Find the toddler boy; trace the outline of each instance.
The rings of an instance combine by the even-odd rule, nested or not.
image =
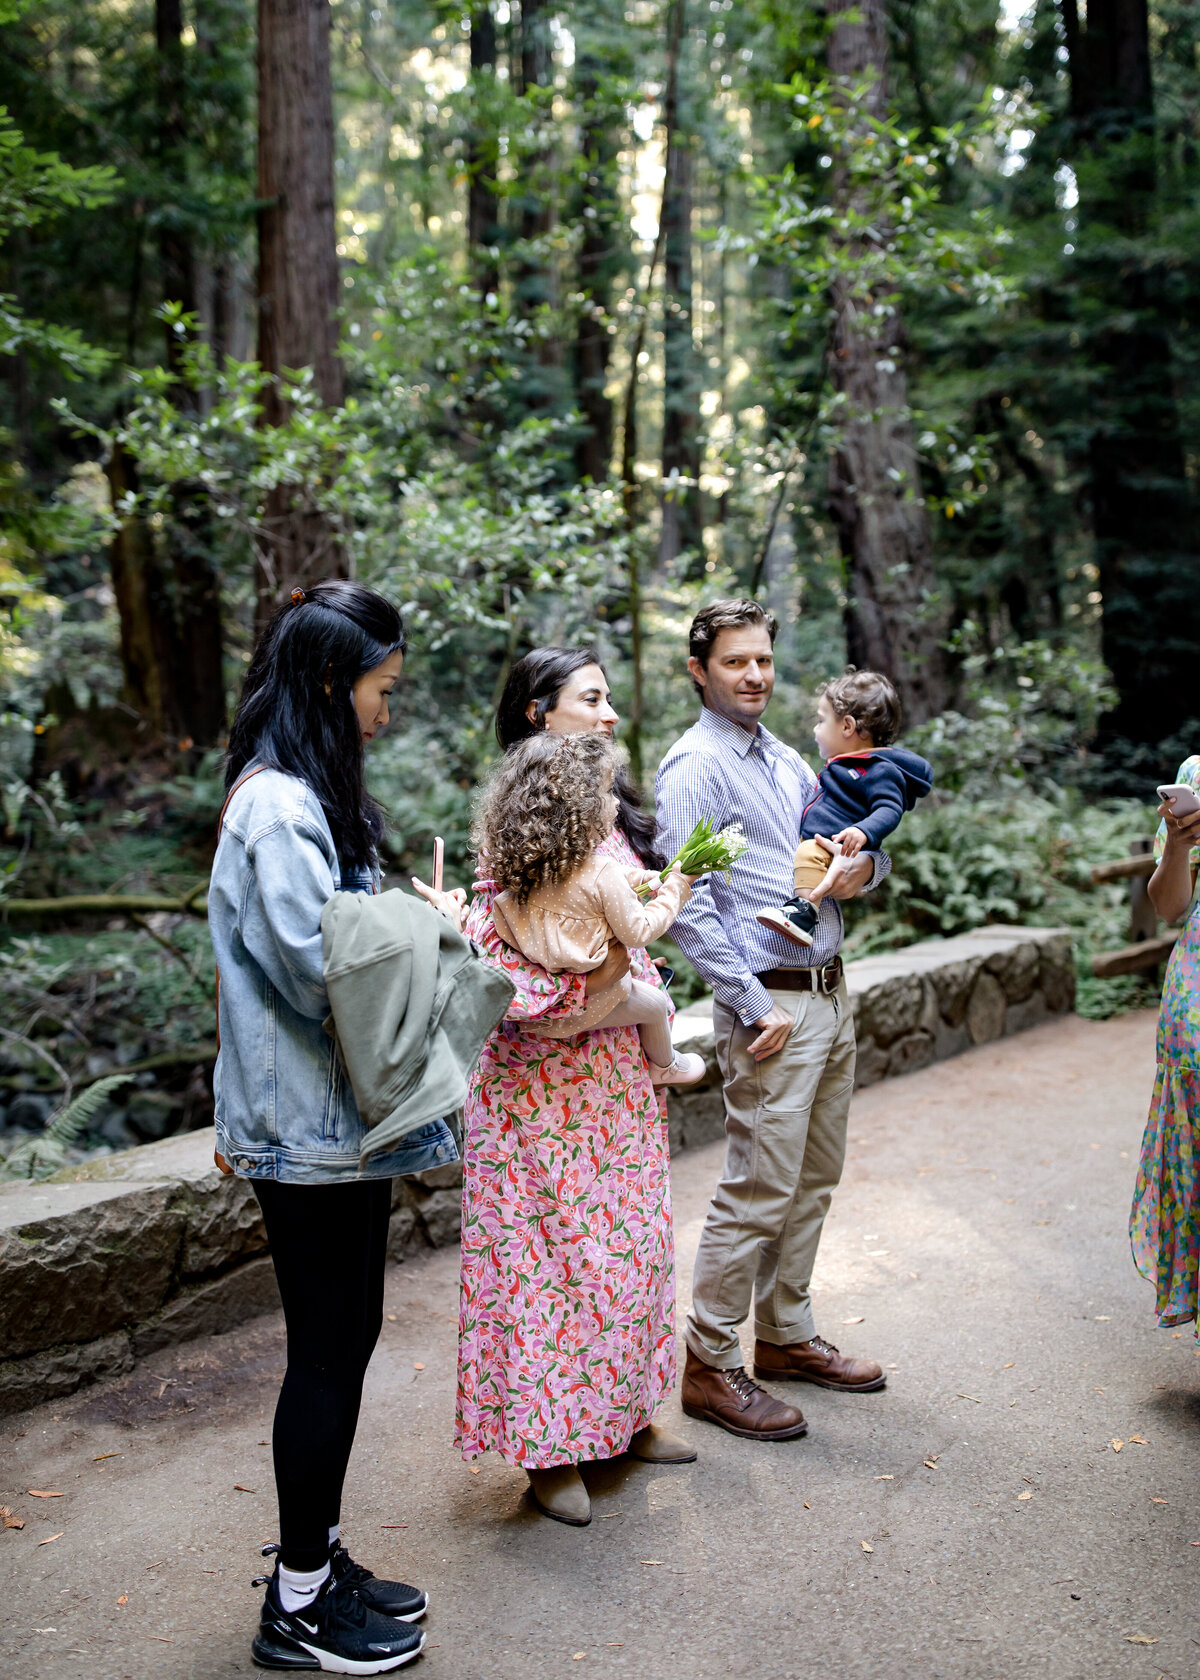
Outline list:
[[[794,895],[780,907],[757,912],[757,921],[803,947],[813,944],[819,905],[837,878],[840,858],[854,858],[865,846],[875,852],[915,802],[930,791],[934,777],[930,764],[916,753],[891,745],[900,730],[901,710],[893,683],[879,673],[851,669],[826,686],[819,698],[815,740],[825,765],[817,779],[815,795],[801,815],[801,840],[794,857]]]

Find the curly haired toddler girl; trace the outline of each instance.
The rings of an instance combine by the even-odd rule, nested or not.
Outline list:
[[[613,937],[630,947],[644,947],[667,930],[690,895],[690,880],[675,868],[662,879],[644,870],[628,870],[596,849],[613,828],[617,807],[612,785],[618,762],[611,742],[598,732],[566,735],[543,732],[514,746],[496,768],[481,797],[474,838],[502,890],[492,910],[500,938],[549,971],[589,973],[602,965]],[[637,1025],[655,1085],[691,1085],[704,1076],[705,1064],[698,1055],[676,1055],[672,1048],[667,994],[626,976],[589,1000],[587,1030]],[[657,889],[652,902],[643,905],[633,889],[650,881]]]

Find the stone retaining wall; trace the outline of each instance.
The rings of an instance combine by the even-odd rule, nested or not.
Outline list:
[[[194,1336],[223,1330],[279,1304],[256,1201],[247,1181],[222,1177],[212,1163],[213,1135],[207,1129],[94,1161],[43,1183],[0,1184],[0,1414],[71,1392],[85,1382],[122,1373],[138,1358]],[[1057,930],[991,928],[950,940],[933,940],[846,966],[859,1037],[859,1085],[871,1084],[1012,1033],[1071,1009],[1075,970],[1068,935]],[[422,1247],[451,1245],[459,1237],[460,1169],[457,1163],[395,1184],[389,1254],[398,1261]],[[704,1086],[669,1101],[672,1153],[722,1136],[724,1116],[714,1051],[711,1002],[692,1006],[676,1017],[676,1045],[704,1053],[709,1069]]]
[[[977,1045],[1007,1036],[1071,1010],[1075,998],[1075,964],[1069,936],[1064,930],[992,926],[950,939],[931,939],[889,953],[847,963],[846,978],[855,1018],[858,1049],[856,1086],[861,1087],[926,1066]],[[702,1085],[670,1099],[671,1151],[713,1141],[724,1135],[724,1112],[712,1030],[712,999],[692,1005],[675,1017],[675,1047],[704,1054],[709,1072]]]

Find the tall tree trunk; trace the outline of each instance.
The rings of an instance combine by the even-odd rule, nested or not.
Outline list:
[[[210,496],[202,484],[193,483],[174,486],[171,517],[164,538],[167,585],[158,594],[170,616],[159,638],[170,650],[169,662],[161,675],[168,718],[182,740],[200,749],[217,744],[225,725],[221,594],[214,554],[216,535]],[[165,185],[173,190],[176,201],[162,217],[160,236],[161,282],[165,301],[180,303],[188,313],[195,313],[198,265],[190,229],[179,204],[187,185],[186,67],[182,0],[156,0],[160,158]],[[178,377],[186,336],[167,327],[166,358],[168,368]],[[197,393],[177,377],[176,398],[183,410],[198,412]]]
[[[1164,697],[1192,694],[1200,623],[1195,587],[1197,532],[1174,389],[1174,376],[1167,332],[1164,275],[1129,251],[1133,240],[1144,240],[1151,225],[1156,190],[1155,121],[1146,0],[1091,0],[1082,29],[1074,0],[1062,0],[1071,82],[1071,112],[1079,197],[1076,265],[1093,315],[1103,322],[1091,340],[1095,360],[1104,372],[1093,402],[1089,459],[1093,523],[1102,598],[1102,651],[1120,697],[1101,734],[1106,740],[1152,746],[1174,730],[1164,718]]]
[[[848,278],[839,275],[833,282],[832,382],[846,400],[839,439],[831,466],[829,500],[847,570],[846,639],[850,662],[886,673],[897,686],[907,722],[917,724],[944,709],[948,691],[942,643],[944,617],[938,605],[930,536],[908,406],[908,387],[901,360],[903,330],[898,310],[891,313],[881,331],[870,313],[873,300],[856,294]],[[886,114],[888,54],[884,0],[830,0],[829,11],[837,19],[828,42],[828,65],[834,82],[849,88],[869,72],[875,73],[867,109],[877,117]],[[856,209],[847,173],[838,171],[833,186],[837,211],[843,215]]]
[[[664,398],[661,461],[663,492],[659,557],[660,565],[701,542],[699,477],[700,465],[700,402],[702,375],[693,341],[693,299],[692,236],[694,153],[687,132],[689,125],[680,122],[678,110],[666,113],[666,123],[677,138],[667,162],[663,201],[664,233]],[[679,73],[668,86],[667,98],[678,102]],[[684,28],[684,0],[679,0],[681,36]]]
[[[499,201],[496,183],[499,159],[497,138],[489,106],[494,93],[497,56],[496,23],[489,3],[476,6],[469,15],[471,82],[474,104],[471,129],[467,141],[468,199],[468,247],[472,273],[482,301],[497,300],[501,280],[496,254],[500,237]]]
[[[118,617],[125,703],[137,713],[154,738],[161,739],[173,734],[180,725],[170,685],[175,647],[170,599],[150,524],[139,511],[123,517],[109,545],[109,564]],[[117,443],[105,465],[113,507],[119,507],[123,498],[139,491],[137,465]]]
[[[343,367],[337,355],[339,287],[336,241],[329,0],[258,0],[258,301],[258,358],[265,371],[277,377],[285,369],[312,368],[317,393],[328,406],[340,406],[344,396]],[[270,497],[266,515],[267,537],[258,555],[256,619],[260,627],[290,590],[332,575],[348,575],[347,560],[327,519],[309,498],[283,486]],[[268,424],[282,423],[287,414],[278,388],[268,387],[264,418]]]
[[[637,324],[631,350],[622,413],[621,481],[623,510],[628,536],[628,605],[631,627],[631,704],[625,739],[634,780],[642,781],[643,667],[642,579],[637,530],[637,487],[636,470],[638,443],[637,400],[641,363],[656,272],[662,257],[666,230],[665,208],[666,180],[676,139],[677,89],[683,15],[682,0],[671,0],[667,18],[667,37],[663,199],[642,298],[635,301],[634,313]]]
[[[617,169],[623,118],[619,98],[606,94],[604,78],[605,59],[589,36],[581,29],[576,36],[575,86],[580,118],[580,146],[583,171],[575,218],[582,229],[577,266],[577,290],[581,297],[574,350],[574,395],[587,428],[576,449],[577,476],[601,483],[607,478],[613,460],[613,403],[606,393],[612,339],[609,331],[613,284],[622,259]]]
[[[520,50],[518,91],[523,97],[552,85],[553,71],[551,44],[552,7],[548,0],[522,0],[520,11]],[[553,229],[554,216],[549,177],[552,155],[546,147],[525,159],[527,181],[520,199],[519,236],[524,242],[540,239]],[[528,317],[556,301],[555,277],[552,265],[544,258],[527,252],[519,265],[515,279],[517,312]],[[536,410],[548,407],[556,394],[560,382],[551,370],[562,366],[562,346],[551,338],[539,338],[526,380],[528,405]],[[543,121],[547,114],[539,102],[537,121]]]

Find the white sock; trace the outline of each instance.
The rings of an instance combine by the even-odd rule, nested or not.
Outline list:
[[[340,1522],[329,1528],[328,1532],[329,1544],[331,1549],[340,1542]]]
[[[307,1573],[290,1570],[281,1564],[279,1568],[279,1592],[280,1600],[285,1611],[294,1612],[310,1605],[331,1573],[331,1566],[327,1561],[320,1569]]]

